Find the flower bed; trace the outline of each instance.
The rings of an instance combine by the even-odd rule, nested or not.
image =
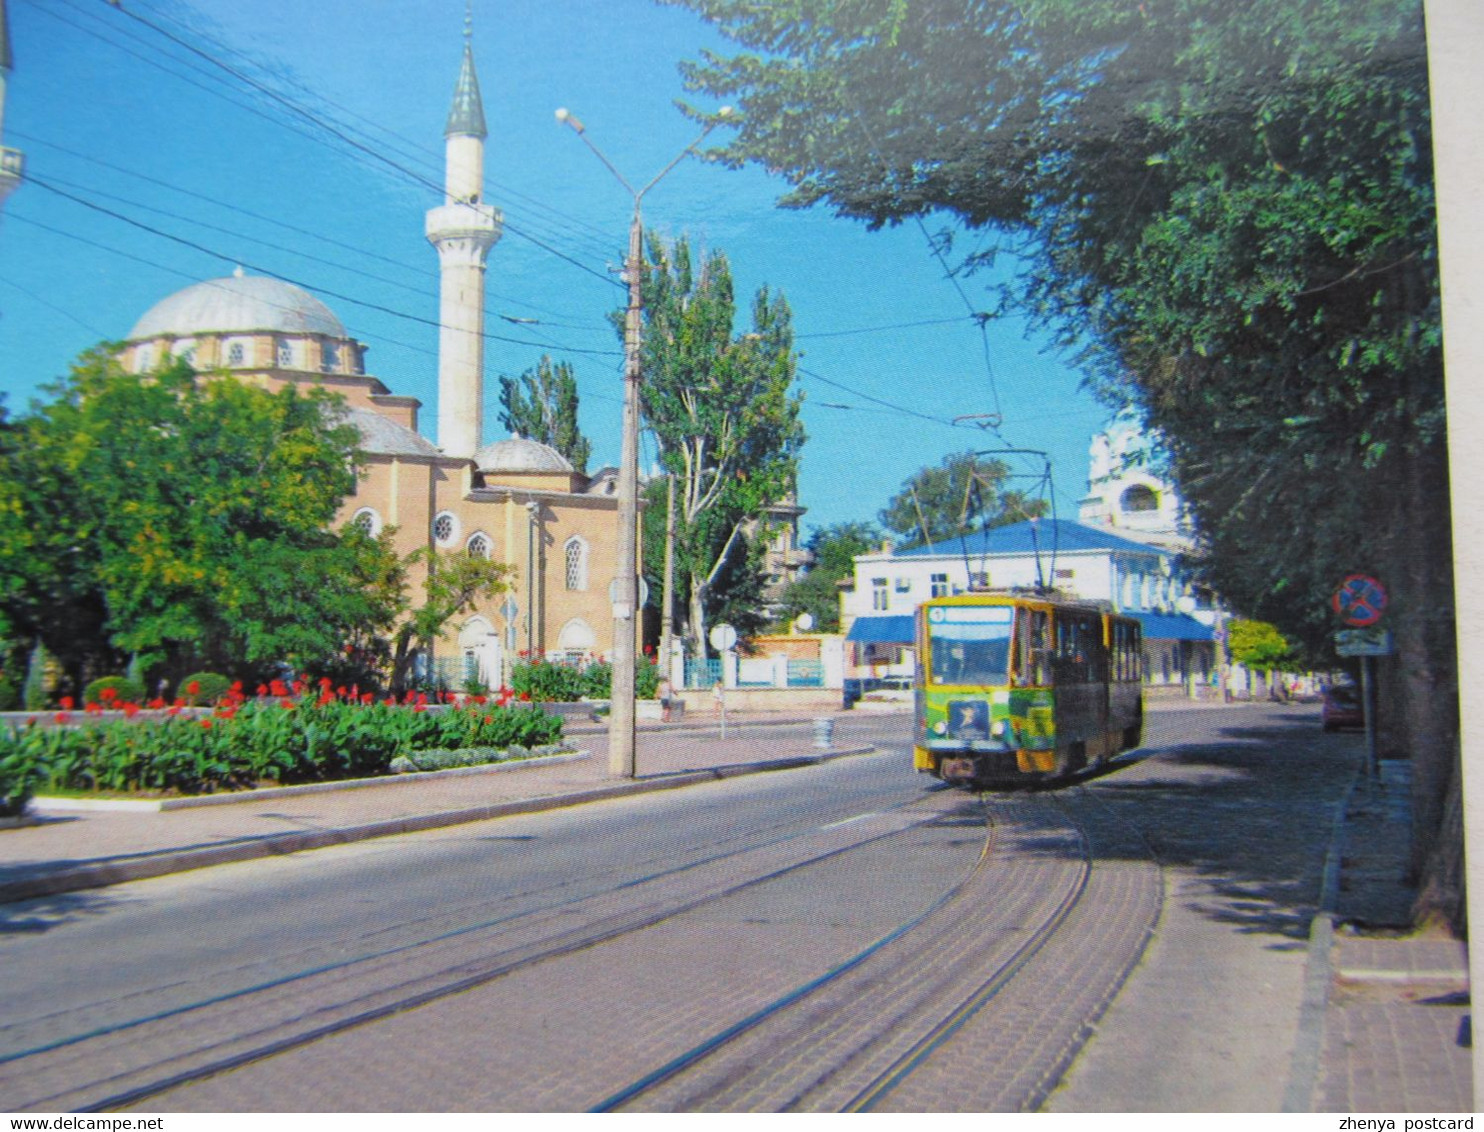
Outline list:
[[[55,714],[44,727],[36,723],[0,732],[0,805],[18,812],[37,789],[176,792],[194,794],[249,788],[261,783],[290,784],[388,775],[395,759],[428,750],[533,748],[559,740],[563,721],[533,707],[491,703],[479,697],[444,711],[428,712],[427,696],[412,696],[402,702],[380,700],[323,684],[317,697],[302,686],[250,700],[237,688],[206,717],[183,713],[178,704],[166,709],[163,718],[144,718],[124,709],[128,719],[103,723],[96,711]]]

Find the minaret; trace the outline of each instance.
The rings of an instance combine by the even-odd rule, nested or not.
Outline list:
[[[0,205],[21,182],[23,171],[23,154],[18,150],[6,148],[0,145]],[[5,0],[0,0],[0,140],[3,140],[3,122],[6,85],[12,64],[9,28]]]
[[[463,60],[445,130],[446,146],[445,203],[427,213],[425,233],[439,253],[441,272],[440,301],[438,444],[446,455],[472,458],[481,444],[483,400],[484,273],[488,251],[501,235],[501,213],[491,206],[480,203],[483,181],[483,141],[487,134],[472,52],[472,15],[466,12]]]

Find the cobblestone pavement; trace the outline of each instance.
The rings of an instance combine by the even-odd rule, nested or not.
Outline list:
[[[1172,704],[1152,710],[1146,740],[1158,752],[1057,795],[1094,838],[1095,868],[1060,940],[1032,957],[1023,974],[975,1010],[876,1108],[912,1111],[986,1111],[1039,1105],[1050,1111],[1276,1111],[1299,1095],[1313,1111],[1434,1113],[1471,1111],[1468,980],[1463,943],[1403,930],[1412,893],[1401,880],[1408,845],[1406,764],[1384,763],[1380,782],[1362,780],[1338,812],[1360,764],[1360,737],[1320,734],[1312,706]],[[895,902],[824,909],[819,893],[867,891],[872,878],[913,858],[901,849],[915,832],[793,875],[792,879],[645,929],[183,1089],[152,1110],[571,1110],[599,1102],[639,1064],[656,1067],[840,961],[909,913]],[[132,861],[276,841],[278,853],[310,845],[314,836],[440,816],[466,821],[477,808],[573,800],[609,786],[603,735],[588,735],[591,759],[424,787],[393,786],[170,813],[52,816],[29,828],[0,830],[0,886],[80,869],[102,870],[93,883],[127,878]],[[885,1037],[832,1081],[799,1072],[804,1061],[860,1052],[848,1029],[796,1021],[791,1036],[762,1043],[759,1072],[677,1078],[651,1107],[824,1110],[850,1104],[924,1025],[884,1010],[882,992],[910,990],[882,978],[854,1006]],[[714,727],[641,734],[640,771],[653,776],[816,754],[806,720],[776,727],[742,719],[724,743]],[[1346,831],[1334,908],[1323,908],[1322,868],[1339,827]],[[843,717],[835,746],[866,745],[886,720]],[[45,899],[0,906],[0,934],[47,914]],[[1310,929],[1325,911],[1338,923],[1330,944],[1316,951]],[[1317,1009],[1305,1001],[1305,979],[1317,969],[1323,977]],[[1316,1050],[1308,1080],[1298,1080],[1305,1040]],[[951,851],[966,866],[967,840],[960,830]]]

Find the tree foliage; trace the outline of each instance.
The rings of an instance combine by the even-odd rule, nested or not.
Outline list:
[[[1326,597],[1349,571],[1376,572],[1391,589],[1398,651],[1394,695],[1414,761],[1415,865],[1436,847],[1446,794],[1457,773],[1456,687],[1429,103],[1421,5],[1413,0],[1152,0],[1136,4],[1071,0],[848,0],[761,5],[745,0],[682,0],[750,50],[684,65],[689,86],[733,104],[741,128],[721,159],[762,164],[793,184],[785,205],[824,204],[875,227],[939,211],[959,226],[943,238],[973,267],[1009,260],[1012,278],[1001,295],[1081,354],[1089,376],[1109,400],[1134,403],[1167,439],[1177,480],[1206,544],[1210,580],[1237,607],[1317,649],[1332,629]],[[1429,898],[1458,909],[1456,892]]]
[[[501,423],[513,434],[526,437],[551,446],[567,459],[579,473],[585,473],[591,453],[591,442],[581,433],[578,423],[579,400],[574,372],[567,362],[554,363],[544,354],[537,365],[515,378],[504,376],[500,378]]]
[[[124,373],[105,351],[88,353],[51,392],[54,399],[17,419],[0,466],[0,601],[15,634],[44,642],[74,676],[119,670],[136,653],[171,677],[199,667],[251,676],[283,661],[304,668],[334,663],[348,637],[367,626],[385,625],[391,615],[369,584],[385,567],[384,549],[357,529],[338,534],[329,528],[354,479],[357,432],[339,421],[334,401],[324,392],[267,391],[228,379],[199,380],[182,361],[147,376]]]
[[[783,620],[789,622],[806,612],[813,618],[816,632],[838,633],[840,625],[840,582],[854,574],[854,556],[876,550],[881,540],[880,532],[873,524],[855,521],[839,523],[813,530],[806,544],[813,556],[813,562],[806,574],[794,582],[785,590],[782,601]]]
[[[804,434],[798,415],[802,397],[792,389],[796,363],[790,310],[784,298],[762,287],[753,298],[750,331],[737,333],[734,291],[729,263],[719,250],[707,254],[697,269],[684,236],[671,245],[650,233],[643,273],[642,418],[656,439],[661,462],[676,484],[676,561],[687,597],[686,631],[694,655],[704,655],[707,619],[720,614],[740,620],[756,616],[759,549],[749,550],[749,534],[770,506],[792,491]],[[752,586],[745,601],[739,586]]]
[[[1233,660],[1254,671],[1269,672],[1276,668],[1287,668],[1294,659],[1294,647],[1275,626],[1265,622],[1235,619],[1227,627],[1227,647]]]
[[[1029,498],[1024,492],[1008,488],[1010,469],[1003,461],[983,459],[972,451],[946,456],[937,467],[924,467],[907,479],[877,517],[885,528],[916,543],[939,542],[986,527],[999,526],[1045,515],[1048,510],[1045,500]]]

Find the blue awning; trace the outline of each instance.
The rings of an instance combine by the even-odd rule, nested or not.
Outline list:
[[[1142,635],[1145,640],[1214,641],[1214,629],[1186,614],[1131,613],[1127,614],[1140,622]]]
[[[906,645],[913,645],[915,632],[914,618],[911,614],[858,617],[850,627],[846,640],[860,643],[888,643]]]

